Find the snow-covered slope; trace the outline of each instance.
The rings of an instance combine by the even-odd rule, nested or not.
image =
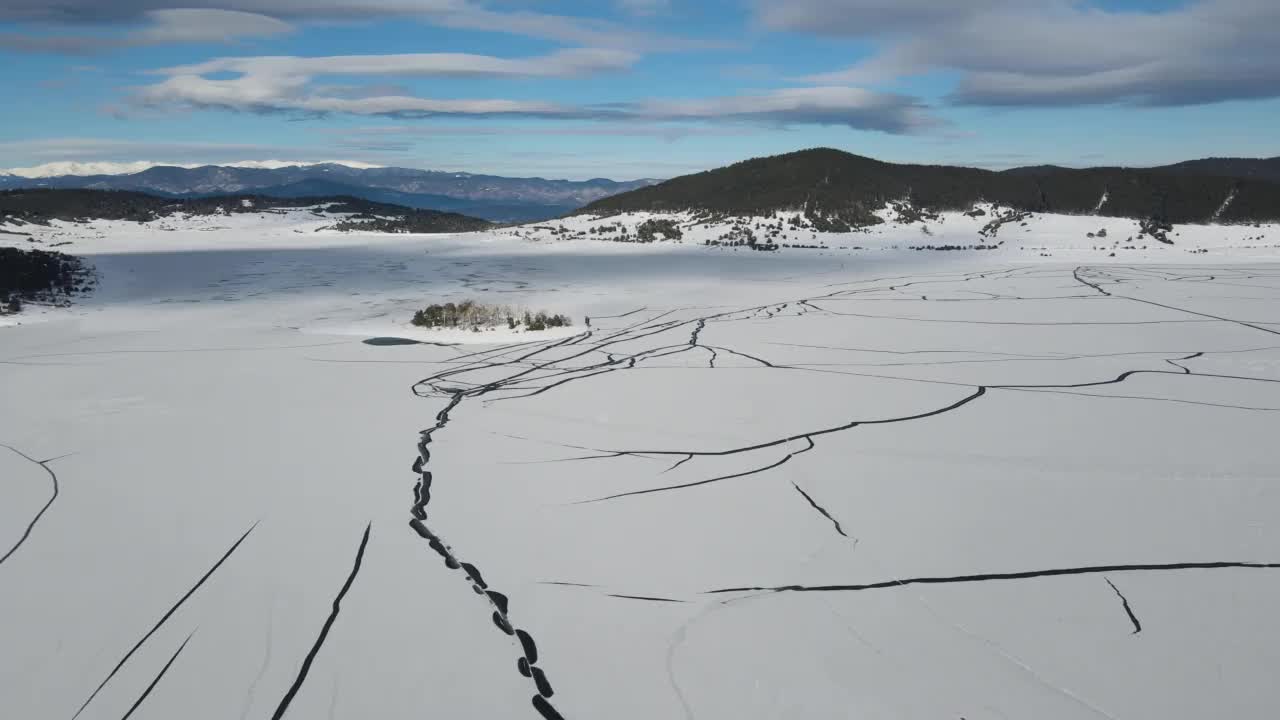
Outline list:
[[[1280,277],[1276,228],[1186,226],[1126,249],[1133,227],[1121,220],[1036,216],[982,237],[983,219],[957,216],[840,237],[790,239],[825,247],[761,252],[703,245],[731,228],[686,225],[682,242],[626,243],[573,238],[603,223],[627,223],[631,236],[648,217],[582,219],[468,236],[352,235],[315,230],[328,221],[296,213],[24,227],[0,242],[84,255],[101,276],[99,291],[70,308],[37,308],[0,332],[0,714],[17,718],[422,718],[1096,718],[1271,718],[1277,706],[1274,601],[1280,586],[1276,433],[1280,409]],[[568,335],[415,334],[405,325],[415,307],[468,297],[571,314],[576,325]],[[442,344],[374,346],[360,340],[386,334]],[[995,245],[988,250],[914,251],[928,245]]]
[[[903,219],[913,215],[910,208],[886,207],[877,214],[884,222],[852,232],[825,232],[813,229],[801,212],[779,212],[769,216],[715,217],[687,212],[671,213],[634,212],[608,216],[581,215],[508,229],[502,234],[531,241],[590,240],[641,242],[643,226],[656,222],[678,229],[678,233],[654,231],[654,241],[748,249],[849,251],[863,257],[904,252],[953,252],[977,253],[989,260],[1019,260],[1054,257],[1105,261],[1113,257],[1122,261],[1143,260],[1173,261],[1186,254],[1220,253],[1272,257],[1280,247],[1280,224],[1180,224],[1164,234],[1166,243],[1145,229],[1140,221],[1122,218],[1018,212],[982,204],[969,213],[945,212],[910,221]]]

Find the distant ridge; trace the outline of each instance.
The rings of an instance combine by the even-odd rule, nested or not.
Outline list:
[[[342,194],[378,202],[391,202],[421,209],[452,210],[485,219],[504,222],[537,220],[560,216],[593,200],[652,184],[654,180],[616,181],[600,178],[582,181],[508,177],[387,167],[354,167],[336,163],[274,167],[242,167],[213,165],[197,167],[157,166],[129,174],[72,175],[52,177],[27,177],[0,174],[0,189],[32,188],[126,190],[171,197],[202,197],[245,194],[296,198],[309,183],[315,184],[320,194]]]
[[[178,214],[203,215],[227,215],[265,212],[315,206],[317,216],[336,216],[333,229],[381,232],[445,233],[477,231],[494,227],[489,221],[460,214],[412,208],[346,196],[313,197],[284,199],[248,194],[202,198],[171,198],[130,191],[38,188],[0,191],[0,228],[11,232],[28,224],[47,225],[54,220],[77,222],[92,220],[118,220],[146,222]]]
[[[667,212],[685,211],[734,216],[760,216],[784,210],[802,210],[817,228],[838,230],[881,223],[876,212],[890,203],[906,202],[923,211],[967,210],[982,201],[1024,211],[1134,218],[1164,223],[1257,222],[1280,219],[1280,183],[1270,181],[1267,174],[1280,165],[1278,160],[1201,160],[1157,169],[1104,168],[1072,169],[1048,166],[999,172],[965,167],[893,164],[828,148],[820,148],[749,160],[715,170],[688,175],[593,202],[577,214],[612,215],[634,211]],[[1225,172],[1246,172],[1243,176],[1221,175]]]
[[[1234,158],[1210,158],[1183,162],[1154,169],[1162,172],[1195,175],[1213,175],[1227,177],[1249,178],[1274,182],[1280,182],[1280,157],[1264,159]]]

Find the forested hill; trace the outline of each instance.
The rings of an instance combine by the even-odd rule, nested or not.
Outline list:
[[[100,219],[145,222],[177,214],[208,215],[273,212],[304,207],[314,207],[316,215],[335,215],[335,229],[427,233],[465,232],[492,228],[491,222],[460,214],[411,208],[344,196],[282,199],[252,195],[241,195],[191,199],[164,198],[137,192],[70,189],[28,189],[24,190],[0,191],[0,228],[25,224],[46,225],[52,220],[79,221]]]
[[[1162,171],[1174,173],[1227,176],[1231,177],[1248,178],[1280,182],[1280,157],[1265,159],[1231,158],[1210,158],[1183,162],[1158,168]]]
[[[809,217],[838,225],[870,225],[880,221],[873,213],[889,203],[907,201],[922,211],[967,210],[980,201],[1026,211],[1153,219],[1164,223],[1251,222],[1280,219],[1280,183],[1249,177],[1226,177],[1189,168],[1138,169],[1116,168],[1071,169],[1048,166],[1001,172],[961,167],[892,164],[831,149],[822,148],[745,161],[720,169],[679,177],[659,184],[596,201],[579,210],[580,214],[610,215],[631,211],[673,212],[685,210],[726,215],[764,215],[780,210],[804,210]]]

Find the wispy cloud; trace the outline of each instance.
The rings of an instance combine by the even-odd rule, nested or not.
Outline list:
[[[725,46],[721,41],[687,38],[674,33],[654,33],[613,21],[525,10],[496,9],[475,0],[57,0],[3,0],[0,4],[0,21],[36,24],[43,27],[110,25],[147,21],[162,24],[166,21],[156,14],[177,12],[234,13],[269,18],[285,28],[290,23],[324,20],[352,21],[385,18],[405,18],[448,28],[526,36],[568,44],[647,50],[670,50]],[[108,49],[112,43],[84,35],[27,37],[30,33],[13,33],[1,42],[10,49],[67,52]],[[162,33],[152,38],[157,42],[204,42],[217,40],[214,34],[197,31],[185,38],[181,32]],[[635,9],[657,10],[666,3],[653,0],[621,0]],[[115,47],[130,44],[117,39]]]
[[[379,54],[311,57],[277,56],[220,58],[200,63],[155,70],[153,74],[173,76],[199,76],[218,73],[235,73],[244,77],[308,79],[316,75],[461,77],[469,78],[522,77],[570,77],[627,70],[640,58],[637,54],[622,50],[586,48],[566,50],[534,57],[508,58],[463,53]]]
[[[938,123],[921,103],[910,96],[875,91],[853,87],[828,86],[820,87],[787,88],[760,93],[689,100],[651,100],[639,104],[631,110],[645,117],[678,120],[738,120],[760,122],[782,126],[800,124],[842,126],[893,133],[909,133],[932,127]]]
[[[445,54],[228,58],[155,71],[166,79],[137,89],[134,102],[144,108],[220,109],[264,114],[385,116],[403,119],[441,117],[511,117],[622,122],[709,121],[743,121],[783,126],[796,124],[837,125],[895,133],[913,132],[935,124],[923,106],[910,96],[838,86],[787,88],[751,94],[680,100],[653,99],[611,104],[576,104],[536,100],[435,98],[404,94],[351,93],[312,83],[315,76],[560,77],[625,70],[637,58],[624,50],[579,49],[526,58],[510,59],[479,55]],[[225,73],[236,74],[232,78],[211,77]]]
[[[1194,105],[1241,99],[1280,97],[1280,44],[1275,41],[1275,28],[1280,27],[1280,4],[1272,0],[1202,0],[1156,13],[1102,9],[1066,0],[979,0],[963,3],[938,3],[926,0],[900,0],[892,4],[874,0],[791,0],[785,5],[761,2],[757,6],[757,22],[771,29],[863,38],[882,44],[878,54],[845,69],[808,78],[815,83],[890,83],[904,76],[941,70],[958,72],[961,78],[949,99],[953,104],[985,106],[1059,106],[1118,103],[1152,106]]]

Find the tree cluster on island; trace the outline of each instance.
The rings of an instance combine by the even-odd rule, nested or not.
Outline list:
[[[432,329],[465,329],[477,332],[483,329],[491,329],[505,326],[508,330],[542,331],[551,328],[568,327],[573,324],[567,316],[560,314],[552,314],[542,311],[534,312],[505,305],[487,304],[472,300],[465,300],[458,303],[450,302],[433,304],[415,312],[411,322],[414,326]]]

